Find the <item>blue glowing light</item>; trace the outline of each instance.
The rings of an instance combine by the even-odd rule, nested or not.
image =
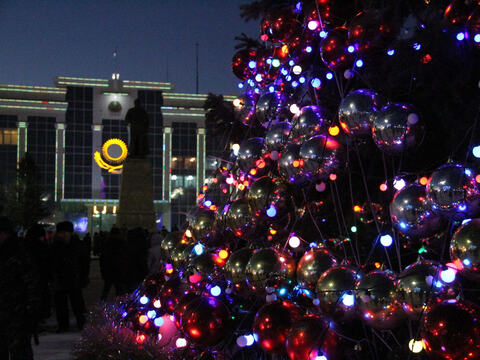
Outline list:
[[[465,259],[464,258],[463,263],[465,266],[470,266],[471,265],[471,261],[469,259]]]
[[[157,318],[154,321],[155,326],[160,327],[164,324],[164,319],[161,317]]]
[[[155,310],[151,310],[147,312],[147,317],[150,319],[154,319],[156,316],[156,312]]]
[[[464,171],[467,176],[471,176],[472,175],[472,171],[470,169],[466,168],[465,171]]]
[[[318,78],[313,78],[311,81],[311,85],[315,88],[317,88],[321,86],[321,80]]]
[[[419,51],[421,48],[421,44],[419,43],[414,43],[413,46],[414,50]]]
[[[273,204],[267,209],[266,213],[268,217],[275,217],[277,215],[277,211],[275,206]]]
[[[261,82],[263,78],[262,75],[263,74],[258,74],[255,76],[255,80],[258,82]]]
[[[299,82],[302,84],[305,83],[306,79],[303,75],[302,77],[299,78]]]
[[[392,245],[393,241],[393,239],[391,235],[387,234],[380,236],[380,242],[384,247],[388,247]]]
[[[220,287],[221,286],[216,285],[214,286],[210,289],[210,291],[211,295],[216,297],[220,295],[222,291]]]
[[[350,307],[354,306],[355,300],[355,298],[353,294],[348,293],[344,293],[341,298],[342,304],[348,307]]]
[[[260,93],[260,90],[257,88],[255,88],[254,91],[257,95],[258,94]]]
[[[291,66],[294,66],[295,64],[294,60],[290,60],[288,64]]]
[[[445,283],[451,283],[454,281],[455,281],[456,274],[456,270],[455,270],[451,268],[447,268],[447,269],[440,272],[440,276],[441,280]]]
[[[465,225],[466,224],[472,220],[471,218],[467,218],[469,219],[464,219],[461,224],[461,225]]]
[[[204,250],[204,246],[202,244],[198,243],[194,246],[194,248],[193,249],[196,255],[198,256],[203,254]]]
[[[347,48],[347,50],[349,53],[353,53],[355,51],[355,47],[353,45],[349,45]]]
[[[359,59],[358,59],[355,64],[357,68],[358,66],[359,68],[363,67],[364,64],[363,60]]]
[[[272,66],[275,67],[279,67],[281,63],[279,59],[273,59],[271,62]]]
[[[327,37],[328,33],[328,32],[321,30],[323,31],[320,31],[319,35],[322,39],[323,38]]]
[[[474,42],[479,43],[480,43],[480,34],[476,34],[474,37]]]
[[[284,76],[288,74],[288,70],[284,68],[283,67],[280,71],[283,76],[284,74]]]
[[[252,60],[248,63],[249,68],[254,69],[256,66],[256,62]]]
[[[467,209],[467,205],[463,203],[458,205],[458,210],[462,212],[466,211]]]
[[[269,57],[266,61],[267,64],[271,64],[272,63],[272,59],[270,58]]]
[[[238,88],[242,89],[244,87],[243,83],[238,83]]]
[[[281,288],[278,293],[279,293],[280,296],[283,296],[287,293],[287,289],[285,288]]]
[[[251,334],[247,335],[245,335],[245,336],[247,343],[246,341],[246,346],[250,346],[254,344],[255,340],[254,336]]]
[[[473,146],[472,153],[476,158],[480,158],[480,145],[478,145],[474,147]]]
[[[311,46],[307,46],[305,49],[305,50],[307,53],[311,53],[313,49]]]
[[[435,287],[440,288],[442,288],[443,285],[442,282],[438,281],[435,282]]]
[[[465,38],[466,37],[464,32],[461,32],[457,33],[456,37],[458,41],[463,41]]]
[[[309,244],[309,247],[314,248],[315,248],[319,245],[317,243],[313,242]]]
[[[405,230],[407,228],[407,224],[404,222],[400,222],[399,225],[401,229]]]
[[[149,302],[149,298],[145,296],[142,296],[139,301],[141,301],[139,302],[143,305],[145,305]]]
[[[298,86],[299,85],[297,81],[293,81],[291,85],[293,86],[291,87],[295,87],[294,88]]]
[[[320,356],[316,356],[315,359],[316,360],[328,360],[326,356],[322,355],[318,355]]]
[[[289,75],[288,74],[285,78],[286,81],[291,81],[292,77]]]
[[[326,74],[326,79],[328,80],[332,80],[333,78],[333,73],[329,72]]]
[[[394,49],[390,49],[388,50],[387,51],[387,55],[392,56],[395,54],[395,50]]]
[[[272,86],[269,87],[269,92],[272,93],[275,91],[275,88]]]
[[[206,200],[204,203],[204,204],[206,207],[210,207],[212,204],[213,203],[209,200]]]

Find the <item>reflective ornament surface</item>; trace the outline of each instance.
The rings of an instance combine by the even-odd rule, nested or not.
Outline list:
[[[256,49],[241,49],[235,53],[232,59],[232,71],[239,79],[244,80],[249,76],[250,70],[247,64],[252,60],[256,58]]]
[[[455,219],[459,219],[467,217],[475,217],[479,212],[480,204],[479,206],[480,197],[479,190],[474,178],[473,171],[460,164],[451,163],[442,166],[434,171],[427,186],[427,197],[431,204],[433,211],[437,212],[446,217],[452,217]]]
[[[286,148],[282,151],[281,156],[278,162],[279,172],[289,183],[297,185],[301,185],[306,182],[306,177],[302,173],[302,169],[304,161],[300,156],[300,145],[289,143]]]
[[[288,7],[281,8],[274,8],[265,15],[261,22],[261,32],[268,36],[268,40],[272,42],[285,42],[294,34],[299,30],[299,23],[297,23],[296,15],[292,8]]]
[[[187,215],[187,219],[189,224],[189,228],[192,233],[194,239],[198,241],[206,236],[213,230],[215,219],[215,213],[210,210],[198,207],[190,211]]]
[[[162,241],[161,246],[162,249],[168,257],[171,257],[171,253],[174,248],[181,243],[183,238],[184,238],[184,233],[180,231],[173,231],[169,233],[168,233]]]
[[[278,92],[270,92],[261,96],[257,102],[255,114],[256,114],[256,118],[264,127],[268,127],[275,118],[278,110],[281,103],[281,94]]]
[[[372,128],[373,139],[378,148],[388,153],[395,154],[399,154],[405,151],[411,150],[417,147],[423,139],[424,133],[424,126],[418,115],[412,105],[403,103],[390,103],[376,113]]]
[[[272,125],[269,129],[265,137],[265,144],[268,151],[278,151],[282,149],[287,141],[290,134],[291,126],[290,122],[280,122]]]
[[[314,105],[310,105],[301,108],[300,112],[293,117],[292,122],[292,130],[290,136],[290,141],[297,144],[303,144],[305,141],[313,136],[318,135],[325,131],[328,121],[326,114],[326,110]]]
[[[379,271],[375,271],[367,274],[357,283],[356,290],[356,299],[358,308],[362,319],[367,325],[380,329],[392,329],[399,325],[405,316],[405,315],[398,297],[398,293],[393,276],[385,272]]]
[[[246,270],[247,283],[252,290],[259,292],[263,292],[267,280],[275,276],[282,276],[288,278],[293,278],[295,274],[295,260],[287,254],[284,254],[270,248],[256,250],[251,257],[247,265]]]
[[[233,101],[235,118],[236,120],[241,122],[247,126],[251,126],[254,119],[256,102],[259,96],[253,92],[246,92],[248,93],[241,94],[238,98]]]
[[[320,306],[323,312],[336,319],[349,319],[353,317],[356,311],[354,293],[355,295],[355,286],[358,280],[359,276],[353,268],[343,265],[339,265],[326,270],[321,276],[316,284],[317,296],[320,301]]]
[[[378,94],[371,90],[367,89],[359,89],[351,92],[342,100],[338,111],[339,121],[341,126],[345,133],[354,137],[367,135],[371,134],[371,127],[375,118],[376,112],[382,108],[384,104],[383,100]]]
[[[283,354],[286,352],[285,343],[291,326],[299,320],[301,315],[301,311],[295,304],[288,301],[277,301],[263,305],[258,312],[255,317],[253,328],[258,337],[258,345],[265,351],[272,354]]]
[[[393,225],[402,233],[407,236],[414,238],[421,238],[430,236],[441,230],[445,224],[442,217],[432,211],[426,195],[426,190],[424,186],[415,184],[411,184],[398,191],[395,195],[390,206],[390,212]]]
[[[252,214],[262,211],[270,202],[273,196],[275,188],[275,183],[271,177],[266,176],[258,179],[252,184],[248,193],[248,200]]]
[[[322,40],[320,49],[320,53],[323,61],[326,66],[332,69],[337,69],[346,67],[351,61],[349,53],[345,51],[347,45],[347,41],[348,33],[346,28],[342,27],[338,27],[329,31],[327,36]]]
[[[480,358],[480,329],[479,325],[480,313],[477,305],[466,301],[458,302],[455,300],[446,300],[427,309],[422,330],[422,334],[427,354],[433,359],[457,360],[458,359],[476,359]]]
[[[335,139],[321,135],[317,135],[306,141],[300,148],[300,155],[304,163],[302,166],[302,172],[309,180],[314,181],[326,178],[329,174],[333,173],[339,169],[341,164],[340,155],[342,148],[341,144]]]
[[[230,281],[237,287],[244,285],[246,281],[246,268],[249,261],[253,253],[253,250],[249,248],[243,248],[236,251],[231,255],[227,261],[225,268],[225,274],[226,278]]]
[[[254,166],[256,161],[260,159],[264,145],[264,139],[260,137],[255,137],[244,141],[240,144],[240,148],[239,153],[237,159],[237,163],[241,170],[245,172],[249,172]]]
[[[225,218],[226,224],[237,236],[242,236],[251,229],[252,225],[252,216],[248,202],[246,198],[239,198],[230,204]]]
[[[473,219],[457,229],[452,238],[450,246],[450,256],[452,261],[456,266],[459,269],[468,277],[476,279],[480,279],[480,219]]]
[[[183,313],[181,321],[182,330],[187,337],[194,343],[200,345],[214,345],[221,341],[225,336],[229,329],[231,320],[228,308],[219,300],[213,297],[201,297],[190,302]]]
[[[437,295],[441,293],[442,285],[437,286],[440,279],[440,275],[438,267],[428,261],[422,261],[407,266],[398,276],[397,286],[400,300],[402,303],[404,311],[414,320],[419,320],[419,318],[423,313],[425,308],[429,303],[433,303]]]
[[[314,250],[311,250],[305,253],[299,261],[297,267],[297,282],[303,287],[314,290],[318,280],[322,274],[336,264],[337,262],[331,252],[326,249],[318,249]]]
[[[181,329],[181,318],[189,303],[194,300],[200,298],[200,296],[192,292],[183,295],[178,301],[175,306],[173,314],[177,328]]]

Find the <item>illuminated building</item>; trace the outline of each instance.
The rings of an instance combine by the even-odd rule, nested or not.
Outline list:
[[[207,94],[175,93],[171,83],[161,82],[121,80],[118,74],[113,74],[111,79],[99,79],[68,77],[54,77],[54,87],[14,85],[0,85],[0,160],[4,166],[0,178],[0,184],[8,184],[14,179],[16,166],[26,151],[32,155],[41,173],[40,183],[42,188],[44,201],[55,205],[55,221],[66,218],[87,226],[89,231],[95,231],[101,228],[107,230],[114,224],[118,203],[122,154],[124,150],[120,141],[128,143],[128,130],[124,119],[127,110],[132,107],[135,99],[139,97],[150,118],[149,145],[154,187],[155,207],[159,225],[182,225],[187,211],[195,203],[195,199],[204,182],[206,172],[215,166],[215,161],[206,156],[216,152],[215,141],[206,142],[206,127],[203,106]],[[113,161],[115,169],[98,165],[105,156]],[[234,97],[225,97],[230,101]]]

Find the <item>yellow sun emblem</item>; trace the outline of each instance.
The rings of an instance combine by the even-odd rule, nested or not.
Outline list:
[[[111,173],[120,174],[123,167],[122,163],[126,158],[128,154],[128,150],[127,146],[124,141],[114,138],[106,141],[103,145],[101,150],[103,154],[101,154],[97,150],[94,154],[94,159],[100,168],[104,169]],[[108,150],[113,146],[120,147],[120,155],[114,155]]]

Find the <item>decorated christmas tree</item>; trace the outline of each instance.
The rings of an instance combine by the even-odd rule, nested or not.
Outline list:
[[[133,295],[98,310],[76,351],[77,359],[279,359],[302,360],[371,359],[480,359],[479,295],[480,265],[480,222],[479,159],[480,2],[471,0],[350,1],[332,0],[281,1],[263,0],[241,6],[242,16],[247,20],[260,20],[258,40],[242,36],[232,60],[232,70],[240,80],[241,95],[232,103],[225,103],[222,97],[211,95],[205,105],[208,120],[226,145],[218,158],[218,166],[198,196],[198,206],[191,211],[184,231],[170,233],[163,241],[164,263],[156,275],[149,277]]]

